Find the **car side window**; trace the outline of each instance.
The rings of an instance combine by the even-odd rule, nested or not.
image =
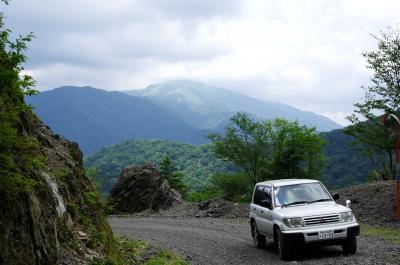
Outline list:
[[[261,206],[263,200],[267,199],[271,200],[271,188],[268,186],[257,186],[254,193],[253,203]]]

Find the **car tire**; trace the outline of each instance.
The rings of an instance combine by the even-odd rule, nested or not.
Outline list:
[[[342,247],[344,254],[350,254],[352,255],[356,253],[357,249],[357,241],[356,237],[349,237],[351,238],[347,238],[342,245]]]
[[[266,246],[266,238],[264,235],[260,234],[256,224],[254,220],[252,223],[251,221],[251,231],[254,244],[256,248],[265,248]]]
[[[279,257],[282,260],[290,260],[292,257],[292,249],[290,245],[286,243],[279,228],[277,228],[276,231],[277,237],[276,235],[277,239],[276,245]]]

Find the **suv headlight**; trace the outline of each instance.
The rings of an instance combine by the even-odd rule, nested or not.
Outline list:
[[[349,222],[353,220],[353,214],[350,210],[349,212],[344,212],[340,213],[340,222]]]
[[[291,228],[299,227],[303,227],[304,225],[304,223],[302,219],[303,218],[297,217],[293,218],[283,218],[283,223],[287,226]]]

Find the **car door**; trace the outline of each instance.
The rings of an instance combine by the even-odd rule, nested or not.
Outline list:
[[[263,193],[263,197],[268,200],[269,200],[270,204],[269,205],[265,205],[261,204],[260,207],[260,217],[263,221],[263,231],[265,234],[272,235],[273,233],[273,226],[272,215],[273,205],[272,194],[272,190],[271,186],[264,186]]]
[[[251,207],[256,219],[257,227],[261,233],[266,234],[272,234],[272,217],[271,208],[272,210],[271,193],[271,187],[269,186],[260,185],[255,188],[254,194],[253,203]],[[269,200],[271,203],[271,205],[269,206],[265,204],[265,200]]]

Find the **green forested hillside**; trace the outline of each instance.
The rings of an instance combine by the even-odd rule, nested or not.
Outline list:
[[[209,144],[195,146],[189,144],[173,142],[162,140],[131,140],[106,148],[101,149],[100,151],[86,158],[84,162],[86,167],[95,168],[96,172],[96,179],[102,186],[102,192],[107,192],[115,182],[120,172],[125,166],[133,164],[136,165],[142,165],[148,163],[154,163],[158,165],[162,159],[164,155],[168,154],[176,165],[178,170],[183,172],[185,182],[193,189],[198,189],[203,186],[207,177],[211,174],[217,172],[233,172],[237,170],[233,164],[215,158],[212,152]]]
[[[326,133],[321,133],[327,141],[327,144],[324,151],[327,158],[325,169],[325,176],[329,185],[332,187],[344,187],[362,183],[367,181],[368,173],[373,169],[379,169],[380,165],[376,157],[371,158],[361,154],[355,150],[356,149],[349,144],[353,139],[351,136],[347,135],[341,130],[334,130]]]
[[[216,159],[209,144],[195,146],[193,145],[161,140],[131,140],[106,148],[101,149],[99,152],[85,158],[85,166],[95,168],[97,181],[102,185],[102,191],[107,192],[115,181],[123,167],[131,164],[142,165],[149,162],[159,164],[162,158],[165,154],[169,154],[178,169],[184,173],[184,178],[185,182],[195,189],[200,189],[209,175],[218,172],[229,172],[236,171],[235,166],[220,159]],[[352,138],[341,131],[343,130],[332,130],[334,131],[322,134],[328,143],[325,147],[324,152],[327,158],[324,173],[326,183],[331,187],[343,187],[360,183],[367,181],[367,176],[369,171],[374,168],[379,168],[379,164],[368,158],[360,156],[348,145]]]

